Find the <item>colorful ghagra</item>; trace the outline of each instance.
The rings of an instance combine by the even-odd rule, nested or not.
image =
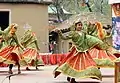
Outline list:
[[[110,48],[110,44],[109,46],[106,41],[106,37],[107,37],[105,32],[102,27],[102,24],[99,22],[95,23],[97,24],[97,26],[95,25],[91,26],[93,25],[88,25],[90,26],[86,28],[88,28],[87,32],[88,31],[87,33],[90,35],[94,36],[100,39],[108,45],[108,49],[105,50],[99,49],[94,48],[90,50],[90,52],[92,56],[92,57],[95,61],[98,67],[114,67],[114,62],[116,61],[120,61],[118,58],[117,60],[117,57],[112,53],[110,49],[112,48],[113,50],[112,45]]]
[[[86,34],[74,31],[71,31],[69,35],[70,36],[65,37],[65,35],[64,37],[60,31],[59,34],[60,35],[62,39],[72,39],[72,40],[75,45],[76,46],[73,46],[67,57],[63,60],[55,70],[54,73],[56,78],[60,73],[62,73],[70,77],[75,78],[88,78],[93,77],[101,80],[102,76],[101,78],[101,73],[99,69],[98,69],[96,64],[94,60],[93,60],[91,56],[92,56],[90,52],[91,49],[98,47],[102,49],[107,49],[106,45],[100,40],[99,39],[95,37],[90,35],[86,35]]]
[[[26,65],[26,62],[24,61],[22,56],[21,55],[21,54],[23,47],[19,44],[16,34],[12,35],[8,32],[10,32],[10,27],[6,28],[4,31],[0,31],[0,34],[2,34],[2,38],[3,38],[5,45],[4,43],[5,47],[1,49],[0,54],[0,64],[14,64],[14,65],[19,63],[21,65]]]
[[[95,61],[98,67],[114,67],[115,60],[116,61],[120,61],[112,52],[109,51],[111,50],[104,50],[93,48],[95,49],[90,50],[90,52],[92,55],[92,57]]]
[[[22,53],[22,55],[27,63],[30,65],[28,66],[35,66],[37,64],[42,64],[43,66],[43,62],[41,56],[40,57],[38,52],[39,48],[37,43],[37,39],[35,35],[36,34],[31,31],[32,30],[27,30],[24,35],[21,39],[21,41],[22,45],[27,49]]]

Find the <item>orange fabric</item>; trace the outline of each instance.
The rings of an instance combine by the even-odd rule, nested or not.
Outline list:
[[[50,54],[50,64],[54,65],[57,64],[57,55],[56,54],[52,54],[51,56]]]
[[[62,60],[66,57],[66,54],[57,54],[57,60],[58,64],[60,64]]]
[[[19,47],[17,46],[9,46],[5,48],[0,52],[0,56],[3,58],[7,60],[14,61],[14,62],[16,65],[21,58],[22,60],[22,56],[20,55],[16,55],[18,54],[13,51],[15,50],[19,50]]]
[[[48,61],[48,55],[39,55],[41,56],[43,61],[45,65],[49,64]]]
[[[96,64],[92,57],[91,56],[90,52],[89,51],[87,52],[77,52],[76,48],[74,46],[73,48],[70,53],[69,53],[65,59],[63,59],[63,60],[59,66],[65,63],[65,62],[69,64],[71,68],[78,70],[78,71],[86,69],[88,67],[92,66],[96,66]]]
[[[39,56],[37,51],[36,50],[27,48],[23,53],[22,56],[25,57],[30,57],[28,58],[36,57],[36,55],[39,59],[38,55]]]
[[[103,27],[101,23],[102,22],[96,22],[97,27],[98,31],[98,36],[101,40],[102,39],[104,38],[104,34]]]
[[[112,60],[115,60],[117,57],[114,55],[110,53],[105,50],[99,50],[95,48],[94,48],[90,50],[90,52],[92,56],[92,58],[103,59],[108,58]]]
[[[28,58],[32,61],[28,64],[31,66],[33,65],[37,57],[37,60],[40,60],[41,56],[40,58],[39,53],[34,49],[28,48],[23,52],[22,56],[25,58]]]
[[[92,57],[93,58],[97,58],[98,56],[97,57],[98,50],[97,52],[95,48],[91,50],[90,50]]]
[[[71,51],[72,52],[70,52],[66,55],[66,59],[65,57],[60,64],[59,65],[59,66],[66,62],[69,58],[73,56],[73,54],[77,52],[75,47],[73,47]]]
[[[92,58],[89,52],[85,53],[86,52],[80,53],[80,51],[77,55],[69,57],[71,58],[66,61],[73,69],[79,70],[78,71],[86,69],[88,67],[92,66],[96,66],[96,64],[94,60]],[[74,55],[74,54],[73,53],[73,55]]]
[[[47,55],[43,54],[41,55],[39,56],[41,56],[43,61],[45,65],[51,64],[52,65],[61,64],[61,63],[67,55],[68,54],[45,54]]]

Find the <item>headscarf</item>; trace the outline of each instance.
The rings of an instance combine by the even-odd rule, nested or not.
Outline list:
[[[14,27],[18,28],[18,24],[14,23],[13,22],[10,26],[11,28]]]

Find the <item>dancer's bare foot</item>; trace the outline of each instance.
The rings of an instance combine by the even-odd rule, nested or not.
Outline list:
[[[55,71],[54,74],[54,78],[56,78],[60,73],[61,75],[61,72]]]
[[[37,68],[36,66],[36,70],[39,70],[38,66]]]
[[[29,67],[26,67],[26,70],[30,71]]]
[[[77,83],[73,77],[70,82],[71,83]]]
[[[67,81],[70,82],[71,78],[69,77],[67,77]]]
[[[18,74],[21,74],[21,71],[19,69]]]

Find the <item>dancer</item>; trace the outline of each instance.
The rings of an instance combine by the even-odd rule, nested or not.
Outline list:
[[[1,33],[0,36],[0,52],[4,47],[5,49],[6,43],[3,38]],[[0,67],[8,67],[8,64],[2,63],[0,63]],[[0,26],[0,30],[1,32],[1,28]]]
[[[68,55],[59,65],[55,70],[54,73],[56,78],[60,73],[62,73],[70,77],[67,77],[67,80],[71,82],[69,83],[76,83],[75,78],[95,78],[101,80],[101,73],[92,57],[91,58],[92,54],[91,55],[90,50],[94,48],[98,49],[102,49],[104,50],[108,48],[108,46],[106,44],[96,37],[92,36],[87,34],[85,30],[87,29],[85,27],[84,29],[82,22],[80,21],[75,23],[75,31],[70,31],[68,36],[64,36],[61,32],[60,30],[56,30],[56,32],[58,32],[61,38],[65,40],[69,39],[73,39],[72,40],[74,44],[71,49],[71,50]]]
[[[12,24],[7,28],[3,31],[0,31],[0,34],[2,34],[2,37],[4,41],[6,44],[6,45],[0,52],[0,63],[7,64],[9,64],[9,73],[12,74],[13,72],[12,71],[13,65],[18,65],[18,74],[20,74],[21,73],[20,68],[20,63],[23,64],[24,64],[24,61],[21,55],[20,55],[22,51],[22,49],[24,49],[18,41],[16,34],[16,33],[18,26],[18,25],[14,23]]]
[[[103,42],[107,44],[108,48],[109,49],[104,50],[95,48],[91,49],[90,52],[92,54],[92,58],[94,59],[96,63],[99,68],[102,67],[114,67],[114,62],[116,61],[120,61],[113,53],[112,51],[114,50],[115,53],[115,49],[113,48],[112,47],[107,41],[106,43],[106,38],[110,37],[111,34],[107,35],[107,34],[103,28],[101,22],[96,22],[96,24],[93,24],[89,25],[88,30],[89,33],[88,34],[96,37],[103,41]],[[91,26],[93,27],[90,27]]]
[[[34,32],[32,32],[32,31],[30,28],[26,30],[23,37],[21,39],[21,43],[26,49],[23,53],[22,55],[27,63],[29,64],[29,66],[31,65],[36,67],[36,70],[38,70],[38,64],[42,64],[43,66],[43,62],[41,56],[39,56],[39,52],[40,48],[38,47],[37,38]],[[28,66],[27,68],[26,66],[26,70],[30,70]]]

